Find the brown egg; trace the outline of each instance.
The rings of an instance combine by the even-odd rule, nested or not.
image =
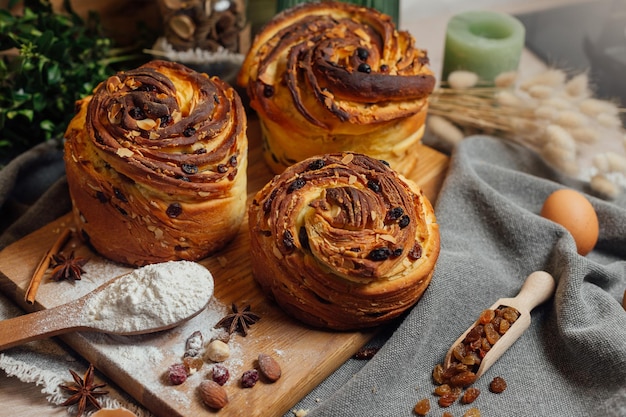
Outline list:
[[[593,207],[587,198],[577,191],[570,189],[561,189],[551,193],[545,201],[541,211],[541,216],[551,220],[565,227],[571,234],[576,242],[577,249],[578,253],[584,256],[590,252],[597,242],[599,234],[599,225],[597,215]]]

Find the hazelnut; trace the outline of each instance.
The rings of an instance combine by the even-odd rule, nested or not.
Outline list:
[[[272,357],[266,354],[261,353],[258,357],[258,366],[259,370],[264,377],[271,382],[277,381],[281,376],[281,370],[280,366],[276,360]]]
[[[206,380],[201,381],[199,388],[201,398],[205,405],[210,408],[219,410],[225,406],[228,402],[228,396],[226,390],[219,384],[212,380]]]
[[[207,356],[211,361],[216,362],[222,362],[226,360],[230,355],[230,349],[227,344],[220,340],[216,339],[216,340],[211,341],[207,348]]]

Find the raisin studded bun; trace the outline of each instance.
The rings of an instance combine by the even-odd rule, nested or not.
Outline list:
[[[124,264],[141,265],[171,260],[198,260],[221,248],[237,234],[246,212],[247,158],[246,115],[240,99],[235,90],[216,77],[210,77],[173,62],[153,61],[138,68],[111,76],[96,88],[93,95],[78,102],[78,112],[66,130],[65,163],[75,222],[83,237],[101,255]]]
[[[415,304],[429,285],[440,250],[439,230],[431,204],[416,184],[398,174],[382,162],[361,154],[345,152],[315,157],[293,164],[258,192],[248,210],[253,274],[265,292],[290,315],[315,327],[339,330],[349,330],[376,326],[396,317]]]
[[[399,172],[408,176],[416,164],[418,156],[415,147],[422,139],[427,109],[427,100],[435,85],[435,79],[429,67],[426,52],[416,48],[410,34],[396,29],[390,17],[373,9],[337,2],[303,3],[278,14],[257,34],[238,75],[238,84],[246,88],[251,106],[260,117],[264,146],[265,158],[274,173],[279,173],[293,163],[315,155],[343,151],[352,151],[388,161]]]

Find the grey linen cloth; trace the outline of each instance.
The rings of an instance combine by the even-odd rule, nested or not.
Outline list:
[[[293,416],[295,410],[308,410],[308,417],[327,416],[337,417],[412,416],[415,403],[424,397],[431,400],[431,416],[441,416],[444,410],[461,417],[470,407],[477,407],[484,416],[626,416],[626,313],[621,305],[626,283],[626,196],[610,202],[590,197],[600,219],[600,240],[594,251],[585,257],[578,255],[572,238],[563,228],[538,216],[543,201],[552,191],[565,186],[587,191],[584,183],[562,177],[526,149],[487,137],[473,137],[463,141],[453,152],[450,170],[435,206],[441,233],[441,252],[432,282],[421,300],[403,319],[383,329],[370,345],[383,347],[371,360],[349,360],[297,404],[286,415]],[[533,310],[531,327],[475,385],[482,393],[471,406],[457,403],[446,409],[437,406],[431,374],[433,367],[442,360],[449,346],[478,316],[483,309],[492,305],[499,297],[515,297],[527,275],[536,270],[547,270],[558,282],[554,299]],[[62,177],[60,183],[32,205],[30,212],[13,223],[0,238],[0,248],[46,223],[48,219],[40,219],[38,207],[50,207],[51,201],[60,206],[69,203]],[[489,393],[488,384],[495,375],[506,379],[508,387],[502,394]],[[46,353],[11,350],[6,356],[38,355],[37,367],[46,368]],[[3,169],[0,173],[0,199],[8,193]],[[0,296],[0,304],[10,302]]]
[[[626,284],[626,201],[622,195],[619,201],[609,202],[589,197],[600,218],[600,238],[595,250],[585,257],[578,255],[572,237],[560,226],[539,216],[544,199],[553,191],[566,185],[584,192],[584,184],[561,177],[526,149],[485,137],[473,137],[463,141],[452,154],[451,167],[436,205],[436,212],[441,234],[441,252],[432,281],[423,297],[386,341],[383,336],[372,344],[385,342],[376,356],[367,362],[350,360],[294,408],[308,410],[307,417],[337,417],[412,416],[414,404],[423,397],[431,400],[431,416],[441,416],[445,410],[461,417],[470,407],[477,407],[484,416],[626,416],[626,313],[621,304]],[[447,350],[460,334],[470,326],[484,308],[489,308],[498,298],[515,296],[527,276],[536,269],[550,272],[558,283],[554,298],[533,310],[531,328],[474,385],[482,392],[472,405],[455,404],[444,410],[437,405],[431,374],[434,366],[442,361]],[[496,376],[503,377],[509,387],[501,394],[490,393],[487,385]]]

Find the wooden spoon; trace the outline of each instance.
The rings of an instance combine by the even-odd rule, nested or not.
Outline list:
[[[0,351],[30,341],[75,331],[89,331],[125,335],[142,334],[160,331],[174,327],[190,319],[200,313],[208,305],[213,293],[213,279],[208,270],[200,270],[198,279],[206,286],[202,292],[198,292],[198,288],[191,288],[200,281],[188,284],[188,280],[180,280],[175,272],[175,268],[166,269],[161,275],[166,283],[175,282],[177,286],[189,286],[188,291],[183,291],[179,294],[171,291],[147,291],[143,294],[133,294],[142,297],[138,303],[146,303],[149,297],[159,297],[157,302],[166,302],[181,306],[182,300],[190,306],[183,315],[181,310],[159,320],[152,320],[155,324],[151,326],[147,320],[147,327],[141,328],[136,327],[131,330],[123,324],[116,324],[116,317],[111,317],[98,320],[90,317],[88,313],[89,303],[102,293],[108,290],[117,292],[118,288],[113,288],[113,284],[125,277],[129,277],[144,268],[154,268],[156,264],[139,268],[126,275],[122,275],[109,281],[91,292],[71,302],[48,309],[0,321]],[[148,295],[156,293],[160,296]]]
[[[513,298],[502,298],[496,301],[490,308],[494,310],[501,306],[506,306],[515,308],[520,314],[518,318],[511,326],[505,334],[500,337],[482,359],[479,367],[476,373],[476,380],[492,366],[504,353],[522,334],[529,326],[531,322],[531,310],[547,300],[551,297],[555,289],[555,282],[553,277],[549,273],[542,271],[535,271],[528,276],[517,296]],[[464,340],[466,336],[478,323],[478,318],[452,345],[446,354],[443,365],[445,370],[451,365],[453,358],[453,349]]]

